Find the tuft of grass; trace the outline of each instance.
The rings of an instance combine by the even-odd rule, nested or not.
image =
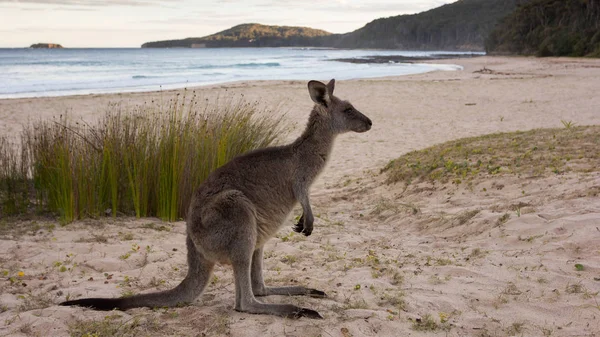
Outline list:
[[[405,293],[401,291],[398,291],[391,294],[386,292],[380,298],[379,306],[380,305],[388,305],[388,304],[399,310],[406,311],[407,307],[407,303],[405,297]]]
[[[565,292],[569,294],[575,294],[584,293],[586,290],[586,288],[582,285],[579,283],[575,284],[568,284],[566,287]]]
[[[352,309],[369,309],[368,303],[363,299],[361,299],[363,298],[355,300],[347,299],[344,302],[344,308],[345,310]]]
[[[25,213],[29,206],[29,185],[28,181],[29,165],[29,159],[28,152],[23,150],[19,145],[11,141],[8,136],[2,135],[0,138],[0,217],[10,216]]]
[[[514,322],[513,324],[506,329],[506,334],[509,336],[515,336],[524,332],[525,328],[524,329],[525,323],[521,322]]]
[[[496,226],[500,226],[505,223],[510,219],[510,214],[508,213],[504,213],[496,222]]]
[[[483,178],[500,174],[518,174],[536,176],[567,171],[586,172],[596,171],[600,165],[600,126],[572,126],[562,129],[538,129],[524,132],[498,133],[478,137],[466,138],[448,142],[417,151],[410,152],[388,163],[381,171],[387,173],[387,184],[402,182],[408,184],[414,182],[425,181],[446,183],[451,181],[458,184],[479,177]]]
[[[572,120],[567,121],[565,120],[561,120],[561,122],[566,129],[571,129],[577,124],[571,121]]]
[[[479,248],[474,248],[469,255],[468,254],[467,260],[475,259],[483,257],[488,253],[487,251],[483,251]]]
[[[294,266],[293,265],[297,260],[296,256],[292,255],[286,255],[280,260],[283,262],[290,265],[290,266]]]
[[[422,318],[418,318],[414,320],[412,325],[412,329],[418,331],[435,331],[441,328],[441,327],[430,314],[426,314]]]
[[[77,320],[69,324],[69,333],[71,336],[84,337],[107,337],[112,336],[119,337],[145,335],[169,335],[174,332],[165,325],[162,325],[152,318],[135,316],[130,319],[126,320],[119,314],[106,315],[103,319],[91,320]]]
[[[18,308],[19,312],[23,312],[38,309],[46,308],[53,305],[53,299],[49,293],[40,293],[34,294],[30,293],[26,295],[21,295],[19,296],[22,301]]]
[[[453,220],[453,224],[458,226],[462,226],[468,222],[478,214],[480,213],[480,210],[467,210],[458,214],[457,214]]]
[[[24,214],[32,200],[39,209],[57,213],[65,223],[78,219],[106,215],[130,214],[139,217],[155,216],[168,221],[174,221],[185,217],[193,192],[211,172],[241,153],[272,144],[283,131],[281,118],[273,118],[256,103],[249,103],[241,99],[232,98],[209,100],[200,99],[195,93],[190,94],[186,92],[164,103],[151,103],[128,108],[118,104],[109,104],[104,116],[95,124],[71,120],[65,115],[46,121],[35,122],[26,127],[22,135],[20,144],[11,143],[7,137],[0,137],[0,215]]]

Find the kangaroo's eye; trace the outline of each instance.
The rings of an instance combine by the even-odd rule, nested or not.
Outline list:
[[[352,108],[347,108],[344,110],[345,111],[343,112],[347,114],[352,112]]]

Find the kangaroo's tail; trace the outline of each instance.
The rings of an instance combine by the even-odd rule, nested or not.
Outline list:
[[[214,263],[205,259],[197,250],[189,236],[186,241],[188,252],[188,273],[184,280],[176,287],[172,289],[160,292],[145,294],[141,294],[123,298],[87,298],[67,301],[59,304],[63,306],[78,306],[85,307],[97,310],[112,310],[114,309],[125,310],[138,307],[170,307],[192,302],[202,293],[210,278]]]
[[[67,301],[60,303],[61,306],[79,306],[88,308],[96,310],[100,310],[107,311],[115,309],[124,310],[131,308],[133,308],[125,303],[126,298],[116,298],[112,299],[104,298],[87,298],[83,299]]]

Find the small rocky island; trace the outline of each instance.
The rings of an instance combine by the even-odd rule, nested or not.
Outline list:
[[[30,48],[39,49],[60,49],[64,47],[59,44],[51,43],[38,43],[30,45]]]

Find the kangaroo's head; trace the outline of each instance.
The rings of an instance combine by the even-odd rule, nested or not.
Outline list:
[[[316,104],[314,110],[327,120],[330,124],[331,129],[336,133],[342,133],[350,131],[359,132],[365,132],[371,129],[372,124],[371,120],[352,106],[348,101],[341,100],[333,95],[335,83],[333,78],[327,85],[318,81],[309,81],[308,88],[311,98]]]

